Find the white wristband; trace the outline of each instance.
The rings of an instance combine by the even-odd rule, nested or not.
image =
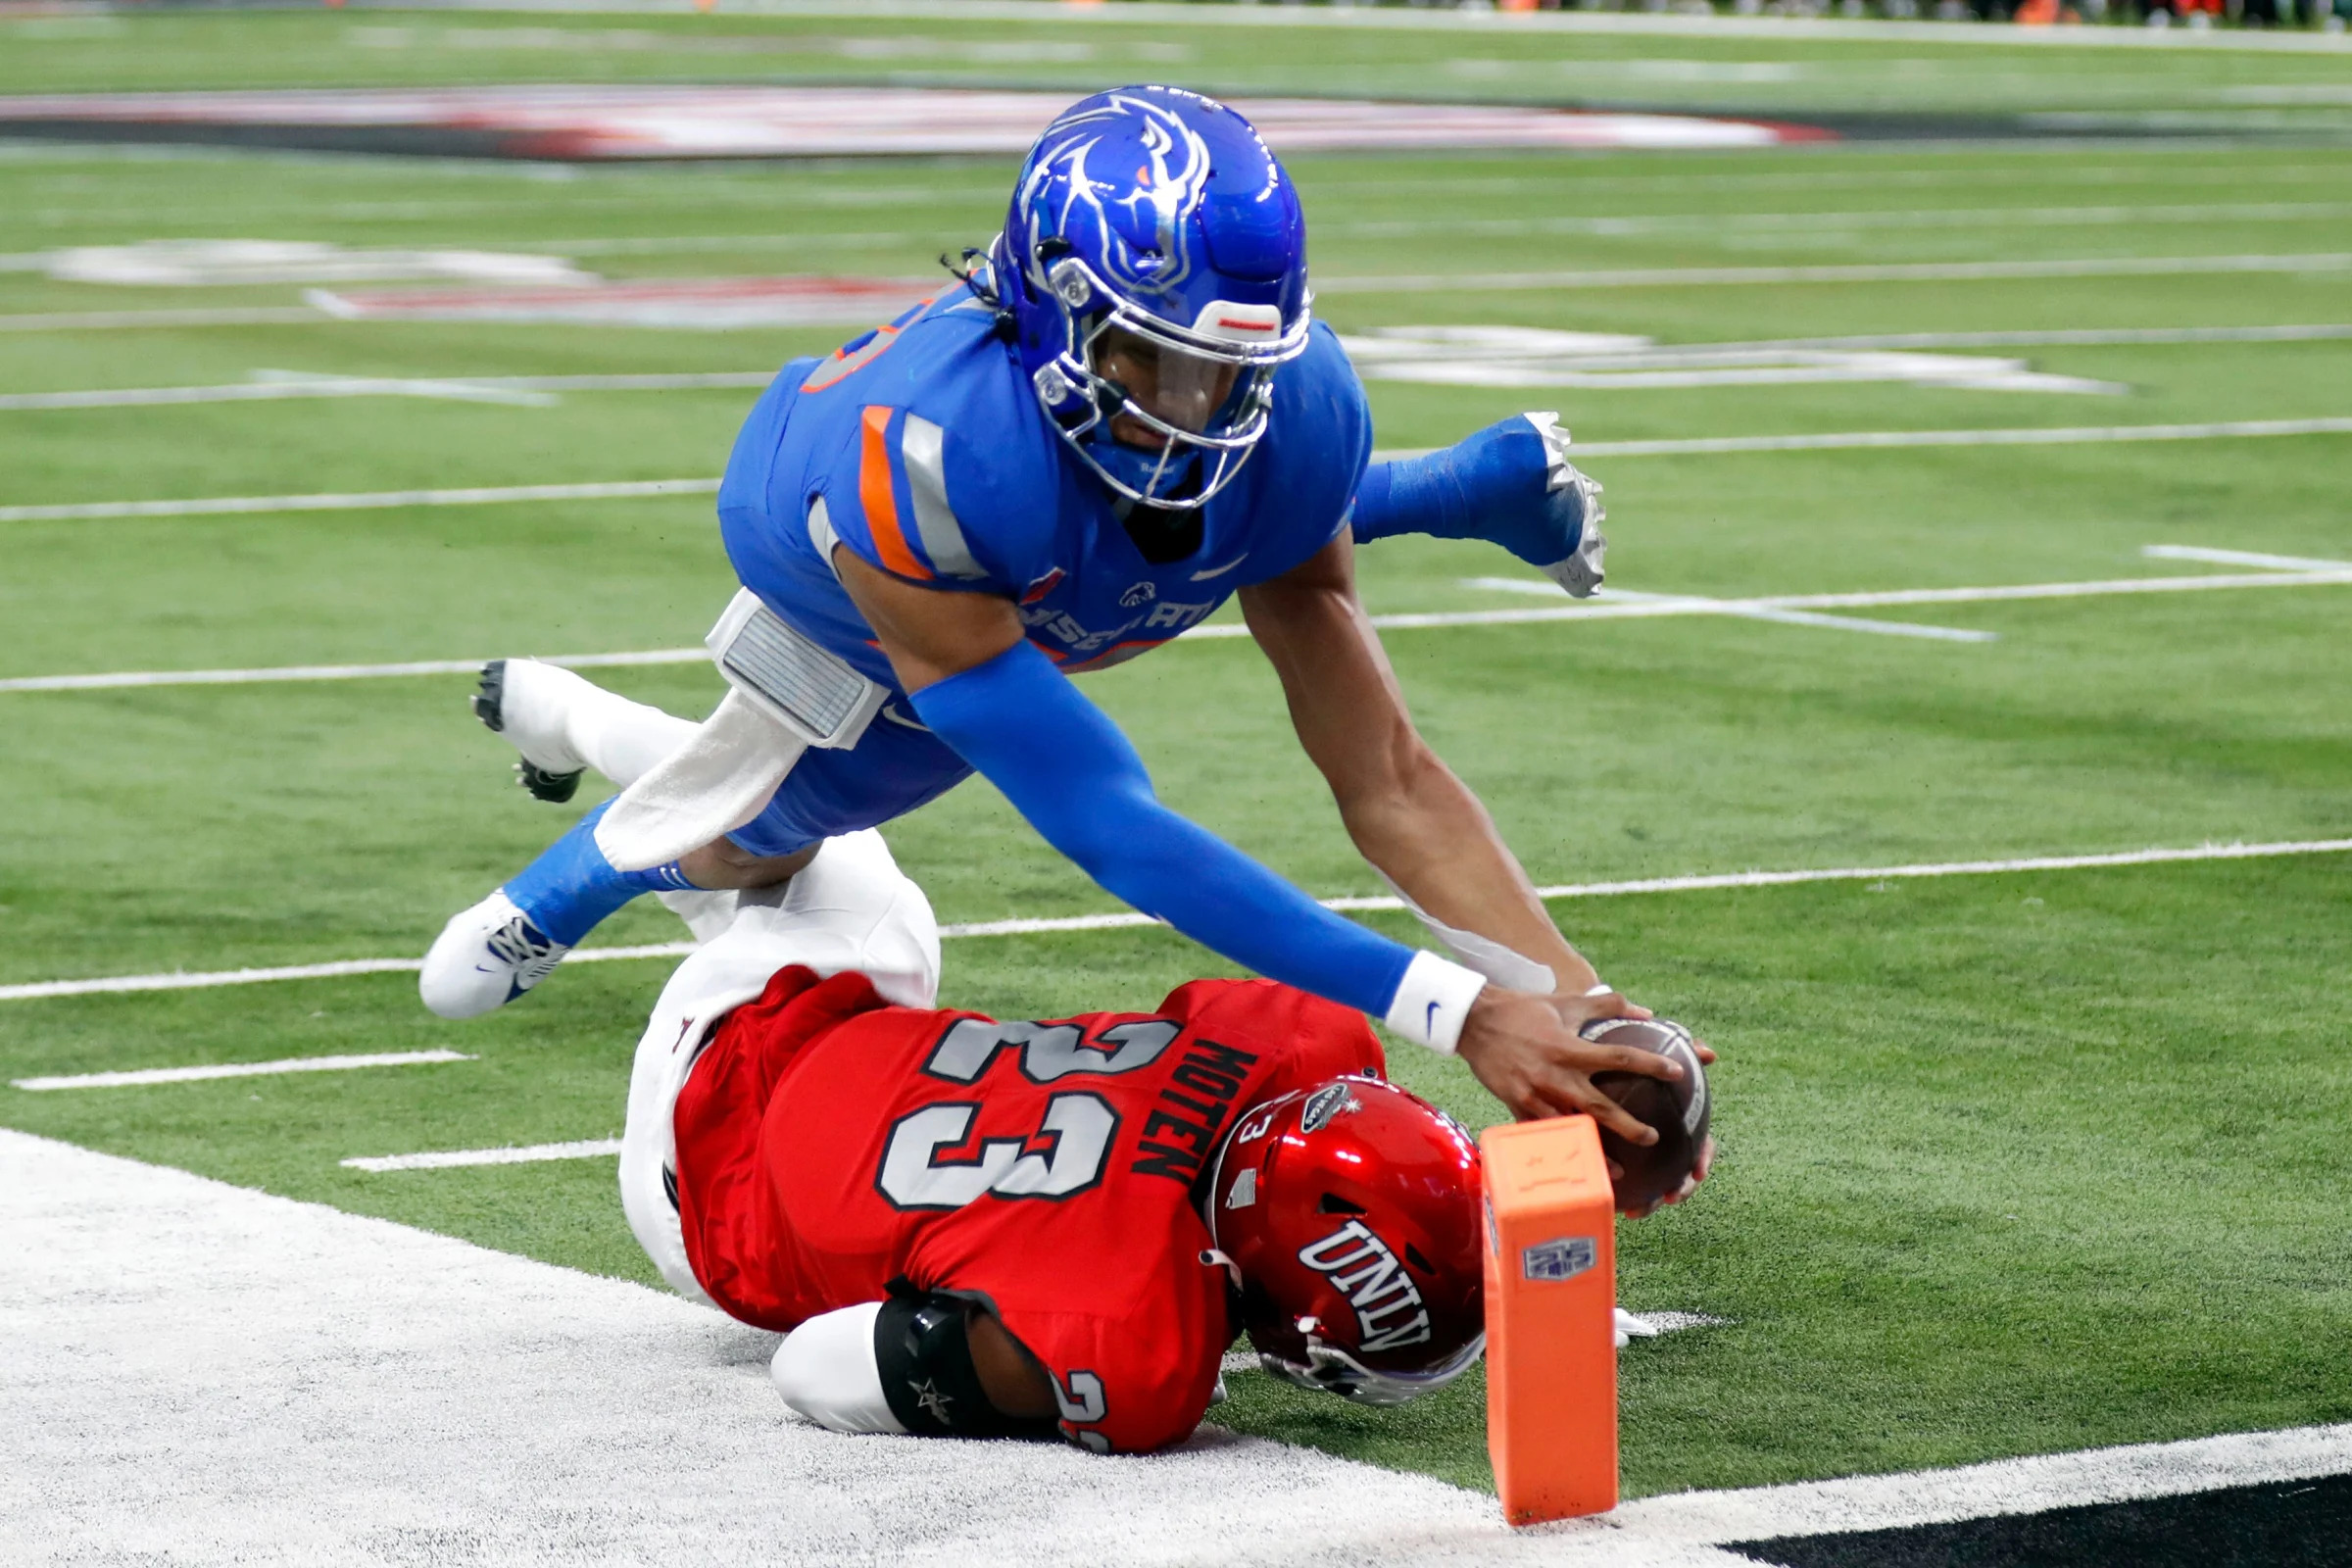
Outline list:
[[[1383,1021],[1396,1033],[1438,1052],[1450,1054],[1455,1051],[1471,1004],[1488,983],[1485,976],[1427,951],[1417,952],[1401,980]]]

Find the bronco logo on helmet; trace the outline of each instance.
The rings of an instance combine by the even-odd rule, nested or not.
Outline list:
[[[1022,366],[1055,429],[1092,472],[1127,502],[1183,510],[1200,507],[1234,479],[1269,424],[1274,368],[1304,352],[1309,326],[1303,217],[1288,175],[1246,119],[1213,100],[1170,86],[1136,86],[1096,94],[1065,111],[1041,136],[1019,175],[1004,229],[990,252],[990,282],[1010,314]],[[1182,388],[1182,398],[1150,397],[1106,372],[1110,356],[1149,361],[1161,393]]]

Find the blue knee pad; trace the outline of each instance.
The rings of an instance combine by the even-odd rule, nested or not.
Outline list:
[[[504,885],[506,896],[549,938],[567,947],[577,945],[602,920],[644,892],[692,888],[675,860],[644,871],[623,872],[612,866],[596,844],[595,828],[612,803],[607,800],[585,815],[527,867]]]

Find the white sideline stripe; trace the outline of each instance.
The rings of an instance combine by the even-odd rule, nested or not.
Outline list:
[[[1785,886],[1816,883],[1928,878],[2352,853],[2352,838],[2220,844],[2080,855],[1886,866],[1731,872],[1539,887],[1536,894],[1546,901],[1635,895]],[[110,993],[174,990],[421,970],[421,958],[382,958],[209,972],[178,972],[0,985],[0,1002]],[[1125,910],[1057,917],[1018,918],[941,925],[943,940],[1151,927],[1162,923],[1139,911]],[[682,956],[694,951],[693,942],[574,950],[563,959],[565,964]],[[1317,902],[1334,911],[1398,911],[1404,907],[1399,898],[1384,895],[1331,897]]]
[[[2352,1469],[2352,1423],[2005,1459],[1960,1468],[1732,1491],[1668,1494],[1626,1503],[1599,1519],[1554,1527],[1564,1538],[1704,1545],[1786,1537],[1902,1528],[2340,1475]]]
[[[1382,613],[1369,618],[1376,629],[1386,630],[1697,615],[1724,615],[1956,641],[1991,641],[1996,634],[1808,612],[1827,610],[2352,583],[2352,562],[2330,570],[2282,569],[2256,573],[1766,597],[1738,600],[1602,590],[1599,601],[1526,610]],[[0,678],[0,693],[310,681],[475,673],[484,658],[375,664],[284,666],[180,671],[140,671]],[[675,649],[547,657],[541,662],[578,668],[701,663],[710,658],[706,648]],[[1556,585],[1532,579],[1478,577],[1461,580],[1468,586],[1554,599],[1567,597]],[[1174,640],[1178,643],[1247,638],[1246,624],[1226,622],[1192,627]]]
[[[530,1146],[344,1158],[339,1162],[343,1167],[377,1173],[416,1170],[541,1162],[614,1156],[622,1151],[620,1139],[575,1141]]]
[[[2051,445],[2352,433],[2352,416],[2315,418],[2121,426],[1859,432],[1588,443],[1575,448],[1578,457],[1615,458],[1858,448],[1964,447],[1985,445]],[[261,496],[0,507],[0,522],[69,520],[474,505],[537,501],[589,500],[715,493],[721,480],[712,477],[659,480],[339,494]],[[1376,460],[1419,455],[1409,450],[1375,451]]]
[[[364,493],[336,493],[0,507],[0,522],[66,520],[387,509],[412,507],[456,506],[540,501],[597,500],[715,493],[720,481],[714,477],[614,482],[434,489]]]
[[[2151,545],[2142,547],[2142,555],[2148,558],[2253,566],[2299,573],[2352,570],[2352,562],[2282,556],[2264,553],[2191,546]]]
[[[12,1081],[12,1088],[33,1092],[128,1087],[266,1075],[349,1070],[385,1066],[469,1061],[478,1057],[444,1050],[291,1058],[268,1061],[35,1077]]]
[[[2352,252],[2173,257],[2117,257],[2033,260],[1677,269],[1629,269],[1484,273],[1362,275],[1319,279],[1315,287],[1322,293],[1434,292],[1857,282],[1960,281],[2013,278],[2083,277],[2332,270],[2352,267]]]
[[[1957,1469],[1641,1499],[1591,1522],[1511,1532],[1492,1497],[1299,1447],[1209,1430],[1166,1455],[1111,1464],[1060,1445],[907,1445],[838,1437],[783,1415],[764,1372],[776,1340],[659,1291],[13,1131],[0,1133],[0,1307],[9,1311],[11,1360],[0,1466],[43,1505],[20,1512],[10,1538],[28,1561],[168,1555],[190,1568],[270,1559],[373,1561],[392,1530],[445,1531],[479,1561],[721,1561],[747,1540],[779,1568],[874,1559],[874,1519],[915,1520],[926,1559],[1080,1568],[1126,1561],[1284,1563],[1298,1568],[1588,1565],[1615,1568],[1753,1568],[1714,1543],[1909,1524],[2332,1475],[2352,1469],[2352,1427],[2321,1427],[2008,1460]],[[744,1455],[800,1485],[744,1484]]]

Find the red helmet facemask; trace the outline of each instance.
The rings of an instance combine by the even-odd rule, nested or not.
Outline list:
[[[1484,1348],[1479,1151],[1467,1131],[1432,1104],[1383,1080],[1348,1075],[1256,1106],[1243,1115],[1218,1152],[1205,1216],[1213,1240],[1242,1276],[1244,1324],[1265,1369],[1303,1387],[1319,1388],[1366,1404],[1395,1405],[1450,1381],[1476,1360]]]

